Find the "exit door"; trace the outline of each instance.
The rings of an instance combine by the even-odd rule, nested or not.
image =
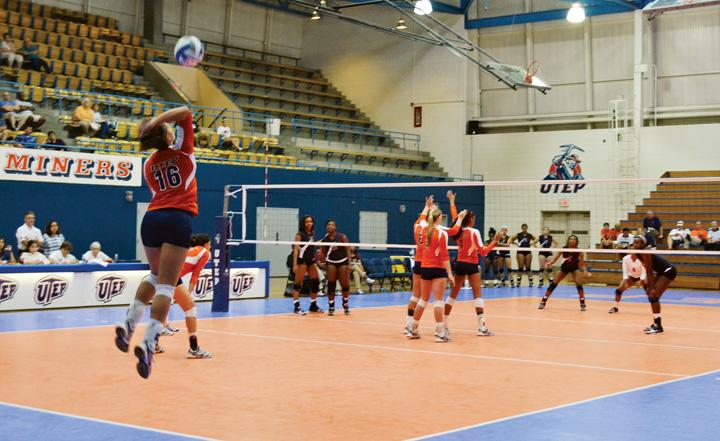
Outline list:
[[[569,235],[577,235],[579,243],[578,248],[591,248],[590,239],[590,212],[542,212],[543,222],[543,227],[548,227],[555,240],[559,246],[564,246]]]

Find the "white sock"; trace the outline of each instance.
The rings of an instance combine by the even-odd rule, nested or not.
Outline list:
[[[157,338],[163,327],[162,322],[154,319],[150,319],[150,321],[146,329],[144,341],[149,349],[152,353],[155,349],[157,341]]]
[[[130,305],[127,311],[126,319],[131,325],[134,328],[137,323],[142,319],[146,305],[142,301],[134,300]]]
[[[419,326],[419,321],[413,318],[410,323],[412,330],[417,330]]]
[[[653,318],[656,319],[660,318],[661,316],[661,314],[653,314]]]
[[[445,330],[445,323],[441,322],[437,323],[436,324],[436,332],[439,333],[444,332]]]
[[[445,324],[446,325],[447,325],[448,319],[448,315],[444,315],[443,317],[443,321]]]
[[[480,329],[482,329],[486,328],[486,324],[484,318],[484,314],[478,314],[477,316]]]
[[[411,327],[414,319],[413,318],[412,316],[407,316],[406,322],[406,326],[409,327]]]

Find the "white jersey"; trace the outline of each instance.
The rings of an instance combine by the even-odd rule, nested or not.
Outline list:
[[[632,255],[628,254],[622,258],[623,279],[629,279],[630,277],[642,280],[646,280],[646,270],[640,259],[633,260]]]

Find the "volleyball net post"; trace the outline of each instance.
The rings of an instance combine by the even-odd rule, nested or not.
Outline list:
[[[230,216],[215,216],[215,234],[213,239],[212,256],[212,265],[213,287],[212,312],[229,312],[229,291],[230,293],[229,277],[230,267],[229,269],[230,256],[228,242],[230,231]]]

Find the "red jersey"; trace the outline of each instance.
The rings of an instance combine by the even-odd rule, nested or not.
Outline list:
[[[478,254],[484,256],[495,247],[494,243],[492,243],[486,247],[483,247],[483,242],[479,230],[472,228],[464,228],[462,235],[457,241],[458,245],[458,254],[457,261],[472,264],[478,264],[479,262]]]
[[[197,281],[201,272],[205,267],[211,254],[202,246],[196,246],[189,249],[182,269],[180,277],[182,277],[192,272],[190,283],[194,285]]]
[[[446,268],[445,262],[449,262],[448,243],[448,230],[436,227],[433,227],[429,245],[425,244],[424,247],[422,266],[424,268]],[[426,226],[421,233],[427,241],[428,228]]]
[[[194,152],[194,137],[192,115],[188,116],[179,122],[176,134],[176,139],[181,147],[178,151],[171,147],[167,149],[155,151],[144,163],[144,177],[153,196],[148,209],[150,211],[166,208],[173,208],[187,211],[196,217],[198,213],[196,171],[197,167]]]
[[[422,235],[422,230],[427,226],[426,217],[428,216],[420,214],[420,216],[414,225],[413,231],[414,239],[416,245],[415,256],[415,261],[422,264],[422,259],[424,251],[424,239]]]

